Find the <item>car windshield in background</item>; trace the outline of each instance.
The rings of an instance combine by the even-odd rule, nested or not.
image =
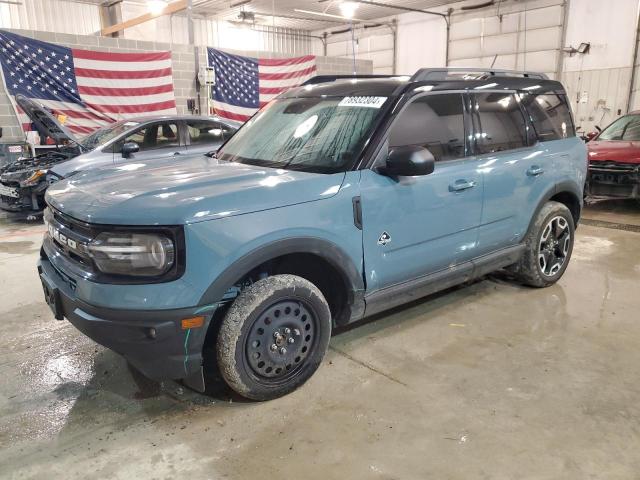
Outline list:
[[[615,140],[640,141],[640,115],[628,115],[620,118],[604,129],[598,138],[598,140]]]
[[[138,122],[128,121],[122,121],[101,128],[88,135],[81,140],[80,143],[85,150],[92,150],[98,146],[103,144],[115,138],[139,124]]]
[[[278,100],[257,114],[227,142],[219,153],[219,158],[223,160],[270,167],[322,173],[332,173],[343,171],[350,166],[362,149],[387,97],[363,97],[331,97],[295,98]]]

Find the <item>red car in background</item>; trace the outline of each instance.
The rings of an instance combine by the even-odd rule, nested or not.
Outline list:
[[[592,197],[629,198],[640,199],[640,110],[620,117],[599,133],[594,132],[587,135],[589,166],[586,189],[587,195]]]

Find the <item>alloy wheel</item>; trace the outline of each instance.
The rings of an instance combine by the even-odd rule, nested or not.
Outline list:
[[[542,232],[538,248],[538,262],[542,273],[547,277],[551,277],[558,273],[566,261],[571,244],[571,234],[568,221],[563,216],[555,216],[547,223]]]

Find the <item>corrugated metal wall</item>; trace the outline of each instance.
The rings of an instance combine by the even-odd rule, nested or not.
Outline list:
[[[512,69],[540,71],[554,77],[557,71],[562,39],[563,8],[561,0],[545,0],[503,5],[501,9],[495,6],[463,14],[457,14],[452,17],[452,22],[449,47],[449,66],[461,66],[488,67]]]
[[[373,62],[373,73],[378,74],[393,74],[393,34],[389,27],[380,27],[371,29],[356,28],[354,32],[355,44],[355,54],[357,59],[370,60]],[[352,42],[350,32],[329,37],[327,44],[327,56],[347,57],[351,58],[353,54]],[[315,54],[319,55],[323,54],[321,50],[323,47],[321,41],[315,41]]]
[[[532,0],[525,2],[500,4],[466,13],[453,14],[449,45],[449,66],[489,67],[495,61],[494,68],[525,69],[546,72],[553,78],[557,71],[562,40],[564,5],[564,0]],[[392,73],[393,59],[393,35],[388,27],[371,29],[357,28],[355,32],[356,43],[355,48],[357,58],[369,59],[373,61],[375,73],[387,74]],[[409,42],[410,48],[444,48],[444,38],[434,43],[427,30],[433,30],[436,18],[424,15],[415,16],[405,25],[403,20],[413,14],[402,14],[397,16],[398,37],[402,36],[408,24],[414,27],[409,36],[414,40]],[[351,34],[329,36],[327,48],[327,55],[348,57],[352,55]],[[398,48],[398,56],[410,54],[406,49]],[[322,42],[314,42],[315,50],[318,54]],[[415,28],[415,24],[423,24],[423,30]]]
[[[568,92],[574,114],[577,127],[582,131],[593,131],[596,125],[604,127],[621,115],[627,113],[627,107],[631,77],[632,67],[564,72],[562,81]]]
[[[73,2],[65,0],[19,0],[19,5],[0,3],[0,28],[7,28],[44,31],[72,34],[89,35],[100,30],[100,24],[99,7],[94,4],[88,4]]]

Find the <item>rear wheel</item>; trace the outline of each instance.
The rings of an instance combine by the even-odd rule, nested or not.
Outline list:
[[[217,353],[220,370],[225,381],[233,390],[245,397],[256,400],[269,400],[289,393],[305,382],[318,368],[327,349],[331,333],[331,316],[327,302],[317,287],[303,278],[292,275],[275,275],[256,282],[242,292],[231,306],[222,322],[217,341]]]
[[[514,266],[514,270],[519,280],[524,284],[536,287],[546,287],[558,281],[562,276],[568,265],[573,248],[575,228],[571,212],[565,205],[554,201],[545,204],[538,214],[533,225],[525,239],[526,249],[519,263]]]

